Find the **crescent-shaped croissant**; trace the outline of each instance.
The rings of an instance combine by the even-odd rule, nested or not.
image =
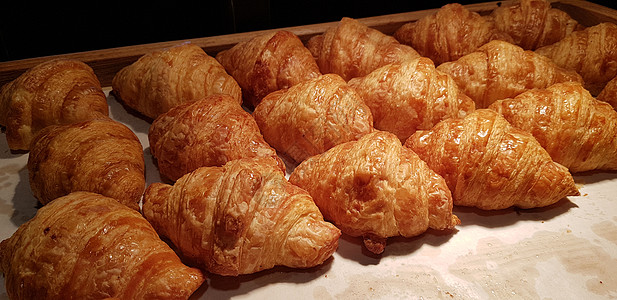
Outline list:
[[[158,299],[187,299],[206,280],[200,270],[187,267],[167,244],[161,240],[151,225],[138,212],[119,203],[113,199],[89,192],[76,192],[57,199],[39,209],[35,217],[19,227],[13,235],[0,243],[0,267],[4,274],[6,290],[10,299]]]
[[[484,210],[504,209],[513,206],[524,208],[530,208],[548,206],[567,196],[575,196],[579,195],[573,179],[567,168],[553,161],[550,156],[535,139],[531,134],[515,128],[496,112],[488,109],[478,109],[464,118],[453,118],[442,121],[429,131],[418,131],[407,140],[405,145],[417,153],[434,171],[443,176],[452,193],[454,205],[477,207]]]
[[[156,159],[160,174],[170,180],[176,180],[185,174],[203,166],[221,166],[231,160],[246,157],[266,156],[275,158],[279,163],[280,169],[285,170],[285,165],[276,152],[264,139],[259,128],[250,113],[246,112],[231,96],[221,94],[209,96],[203,99],[178,105],[154,120],[149,130],[148,136],[151,152]]]
[[[289,183],[272,158],[255,158],[230,161],[222,167],[202,167],[182,177],[172,186],[161,183],[154,183],[148,187],[144,196],[143,213],[160,234],[169,238],[184,256],[213,273],[232,276],[253,273],[279,265],[295,268],[308,268],[322,264],[337,249],[340,232],[334,225],[324,221],[322,215],[307,192]]]
[[[352,78],[366,75],[377,68],[391,63],[403,61],[421,56],[411,47],[400,43],[393,37],[371,28],[352,18],[344,17],[337,25],[326,30],[323,34],[312,37],[307,43],[307,47],[311,52],[323,74],[333,73],[337,74],[347,81]]]
[[[240,42],[229,49],[217,53],[216,58],[236,80],[242,89],[245,103],[254,108],[262,98],[271,92],[290,87],[296,84],[322,75],[311,53],[296,35],[288,31],[281,30],[271,33],[260,35],[248,41]]]
[[[201,48],[195,44],[185,43],[162,50],[154,51],[143,56],[133,63],[117,72],[112,81],[112,94],[120,99],[124,104],[151,119],[155,119],[159,115],[182,103],[197,100],[215,94],[227,94],[241,103],[241,90],[237,82],[228,74],[224,68],[215,58],[210,56]]]
[[[393,36],[401,43],[413,47],[420,55],[430,58],[437,66],[444,62],[457,60],[461,57],[474,51],[479,47],[492,40],[498,39],[506,41],[513,41],[508,35],[498,30],[493,22],[477,13],[469,10],[464,6],[458,3],[452,3],[442,6],[436,13],[424,17],[414,22],[406,23],[394,32]]]
[[[442,230],[452,228],[461,222],[452,213],[452,198],[444,179],[431,170],[414,152],[402,146],[401,141],[393,134],[381,131],[375,131],[364,136],[358,140],[339,145],[322,154],[311,157],[296,167],[290,176],[290,182],[308,191],[323,214],[325,219],[333,222],[342,232],[352,236],[362,236],[367,250],[377,254],[384,252],[387,238],[395,236],[414,237],[424,232],[429,228]]]
[[[496,101],[489,108],[497,111],[514,126],[531,133],[547,151],[555,161],[565,166],[572,172],[579,172],[593,170],[617,170],[617,112],[608,104],[593,98],[589,92],[579,83],[559,83],[544,89],[531,90],[521,94],[514,98]]]
[[[582,82],[581,76],[574,71],[565,69],[558,66],[548,58],[504,41],[494,40],[478,48],[475,52],[464,56],[457,60],[439,65],[436,69],[452,76],[463,92],[475,101],[477,108],[485,108],[496,100],[514,97],[527,90],[535,88],[545,88],[555,83],[572,81]]]
[[[339,76],[335,74],[327,74],[319,77],[296,85],[288,89],[276,91],[263,98],[260,104],[255,108],[253,115],[266,141],[280,153],[290,158],[296,162],[300,162],[310,156],[321,153],[338,144],[357,139],[363,135],[373,130],[373,121],[370,109],[363,101],[361,97]]]
[[[417,130],[428,130],[441,120],[451,117],[463,117],[475,108],[474,101],[460,91],[457,85],[449,75],[436,70],[432,61],[425,56],[400,63],[393,63],[380,68],[363,77],[358,77],[350,80],[348,84],[353,87],[372,112],[375,128],[396,134],[403,142]]]
[[[107,100],[99,81],[92,69],[86,64],[78,60],[66,59],[55,59],[40,64],[28,70],[17,78],[2,87],[0,91],[0,125],[6,126],[6,137],[9,148],[13,150],[29,150],[32,139],[38,131],[50,125],[67,124],[99,118],[108,118],[108,107]]]
[[[42,204],[46,204],[57,198],[75,191],[88,191],[101,194],[113,198],[134,209],[139,210],[138,204],[145,189],[144,160],[142,145],[136,135],[127,127],[123,124],[110,119],[100,119],[64,125],[48,126],[37,134],[33,141],[27,164],[31,189],[34,195]]]

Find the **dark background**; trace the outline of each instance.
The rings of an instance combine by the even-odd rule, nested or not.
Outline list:
[[[266,29],[335,21],[345,17],[358,18],[427,9],[438,8],[453,1],[433,0],[429,1],[363,0],[348,1],[336,0],[296,1],[269,0],[217,0],[213,1],[168,1],[161,5],[154,1],[141,4],[112,1],[57,3],[59,1],[46,1],[39,4],[28,1],[18,1],[2,5],[2,17],[0,17],[0,61],[4,61],[148,43],[179,40]],[[590,0],[596,3],[613,8],[617,8],[617,0]],[[456,1],[462,5],[486,1]]]

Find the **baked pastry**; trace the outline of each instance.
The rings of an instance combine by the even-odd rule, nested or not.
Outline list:
[[[431,128],[441,120],[451,117],[463,117],[469,112],[475,109],[475,104],[471,99],[460,91],[457,85],[449,75],[436,70],[432,61],[425,56],[400,63],[395,63],[384,66],[372,72],[367,76],[351,79],[348,83],[355,90],[368,106],[372,112],[375,128],[396,134],[403,142],[418,129],[425,130]]]
[[[551,156],[553,160],[565,166],[572,172],[579,172],[593,170],[617,170],[617,112],[607,103],[594,99],[588,91],[579,83],[558,83],[545,89],[530,90],[511,99],[499,100],[488,107],[497,111],[514,126],[531,133]]]
[[[513,97],[527,90],[535,88],[545,88],[555,83],[572,81],[582,82],[581,76],[574,71],[565,69],[558,66],[548,58],[507,42],[495,40],[482,46],[476,51],[462,57],[456,61],[444,63],[438,66],[437,70],[444,72],[452,76],[463,92],[475,101],[477,108],[485,108],[496,100]]]
[[[66,124],[99,118],[108,118],[108,107],[107,100],[96,75],[88,65],[78,60],[66,59],[54,59],[40,64],[28,70],[12,81],[3,86],[0,92],[0,125],[6,127],[6,137],[9,148],[13,150],[29,150],[31,141],[38,131],[49,125]]]
[[[244,101],[249,107],[254,108],[262,98],[271,92],[281,89],[290,87],[296,84],[322,75],[311,53],[296,35],[288,31],[282,30],[258,36],[248,41],[240,42],[229,49],[219,52],[215,58],[224,66],[228,73],[234,77],[242,89]]]
[[[531,208],[547,206],[555,203],[565,197],[579,195],[573,179],[567,168],[553,161],[548,153],[541,146],[530,133],[515,128],[496,112],[488,109],[478,109],[464,118],[453,118],[442,121],[429,131],[418,131],[407,140],[405,145],[417,153],[434,171],[443,176],[453,196],[454,205],[475,207],[485,210],[504,209],[513,206],[524,208]]]
[[[149,223],[136,211],[128,208],[113,199],[89,192],[75,192],[57,199],[39,209],[35,217],[19,227],[13,235],[0,243],[0,266],[4,274],[6,290],[10,299],[186,299],[206,280],[201,271],[184,265],[174,251],[162,241]]]
[[[235,99],[227,95],[220,94],[210,96],[203,99],[178,105],[154,120],[149,130],[148,136],[151,153],[156,159],[160,174],[165,178],[175,181],[183,175],[203,166],[222,166],[227,162],[238,158],[263,156],[274,157],[279,163],[280,169],[285,170],[285,165],[277,155],[276,151],[265,141],[253,117],[240,106]]]
[[[75,191],[89,191],[113,198],[134,209],[138,210],[140,201],[145,188],[145,170],[143,148],[137,136],[127,127],[123,124],[110,119],[100,119],[64,125],[54,125],[46,127],[37,134],[33,140],[27,163],[30,184],[33,194],[42,204],[46,204],[57,198]]]
[[[421,56],[411,47],[400,43],[393,37],[371,28],[352,18],[344,17],[337,25],[326,30],[323,34],[312,37],[307,43],[307,47],[315,58],[322,74],[334,73],[339,75],[345,80],[366,75],[377,68],[390,63],[399,62]]]
[[[551,7],[550,1],[542,0],[519,0],[506,5],[502,5],[494,9],[489,17],[495,23],[496,29],[507,34],[513,38],[512,42],[526,50],[534,50],[543,46],[549,45],[559,41],[569,34],[585,27],[580,24],[564,11]]]
[[[585,84],[585,88],[589,90],[592,95],[598,95],[607,83],[617,75],[617,24],[606,22],[579,31],[575,31],[558,42],[538,49],[534,52],[549,58],[561,67],[578,72],[582,77]]]
[[[374,131],[357,140],[339,145],[322,154],[311,157],[296,167],[290,176],[290,182],[308,191],[323,214],[325,219],[333,222],[342,232],[351,236],[361,236],[367,249],[377,254],[384,252],[387,238],[395,236],[413,237],[421,234],[429,228],[441,230],[452,228],[461,222],[452,213],[452,198],[444,179],[433,171],[412,151],[404,147],[395,135],[384,131]]]
[[[596,99],[599,100],[609,103],[614,109],[617,109],[617,77],[615,77],[607,83],[600,93],[598,95]]]
[[[123,68],[115,75],[112,81],[112,94],[118,98],[128,107],[135,110],[148,118],[153,119],[179,104],[196,100],[215,94],[224,94],[229,95],[241,104],[241,90],[237,82],[226,72],[224,68],[215,58],[210,56],[199,46],[189,43],[184,43],[165,49],[146,54],[130,65]]]
[[[459,3],[451,3],[443,6],[435,13],[421,18],[414,22],[406,23],[396,30],[393,35],[398,41],[415,49],[420,55],[430,58],[437,65],[444,62],[456,60],[463,56],[472,52],[489,41],[497,39],[507,41],[513,41],[508,35],[498,30],[492,20],[483,17],[476,12],[471,11]]]
[[[373,119],[369,108],[355,91],[339,76],[335,74],[326,74],[317,78],[295,85],[290,88],[274,92],[265,97],[255,109],[253,115],[266,141],[281,154],[296,162],[300,162],[310,156],[321,153],[338,144],[357,139],[363,135],[373,130]]]
[[[337,249],[340,232],[335,226],[325,221],[307,192],[289,183],[273,158],[262,157],[240,159],[229,162],[222,167],[202,167],[180,178],[173,186],[161,183],[154,183],[148,187],[144,196],[143,213],[160,234],[168,238],[185,257],[212,273],[231,276],[253,273],[280,265],[295,268],[308,268],[322,264]]]

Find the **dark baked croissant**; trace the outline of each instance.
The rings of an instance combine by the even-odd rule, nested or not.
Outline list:
[[[46,204],[55,199],[75,191],[88,191],[101,194],[113,198],[134,209],[138,210],[140,201],[145,188],[145,171],[143,151],[142,145],[136,135],[125,125],[110,119],[100,119],[70,124],[49,126],[39,132],[33,141],[27,164],[31,189],[34,195],[42,204]]]
[[[281,30],[258,36],[248,41],[238,43],[230,49],[219,52],[215,57],[236,80],[242,89],[245,103],[254,108],[262,98],[271,92],[281,89],[290,87],[296,84],[322,75],[310,52],[296,35],[288,31]]]
[[[206,280],[201,271],[184,265],[173,250],[161,240],[153,228],[138,212],[119,203],[113,199],[89,192],[75,192],[54,200],[39,210],[34,218],[20,226],[12,236],[0,243],[0,267],[4,274],[6,290],[10,299],[187,299]]]
[[[112,93],[129,107],[152,119],[181,103],[197,100],[215,94],[224,94],[229,95],[241,104],[241,90],[237,82],[226,72],[224,68],[215,58],[210,56],[199,46],[189,43],[185,43],[166,49],[152,52],[141,57],[135,62],[117,72],[112,81]]]
[[[108,107],[107,100],[99,81],[92,69],[86,64],[78,60],[66,59],[55,59],[40,64],[30,69],[11,82],[3,86],[0,92],[0,125],[6,126],[6,137],[10,150],[29,150],[31,141],[38,131],[50,125],[67,124],[99,118],[106,118],[108,114]]]
[[[290,176],[290,182],[308,191],[324,215],[325,220],[331,220],[344,233],[354,236],[362,236],[368,250],[377,254],[383,252],[388,237],[399,236],[410,237],[419,235],[429,228],[442,230],[452,228],[461,222],[452,213],[452,198],[444,179],[431,170],[414,152],[404,147],[395,135],[382,131],[374,131],[357,140],[339,145],[321,154],[309,158],[296,167]]]
[[[567,168],[555,162],[530,133],[515,128],[496,112],[488,109],[478,109],[464,118],[453,118],[442,121],[429,131],[418,131],[407,140],[405,145],[414,151],[434,170],[444,178],[452,192],[454,205],[471,206],[486,210],[504,209],[513,206],[524,208],[530,208],[547,206],[557,202],[566,196],[575,196],[579,195],[573,179]]]
[[[334,225],[324,221],[320,212],[307,192],[289,183],[273,158],[262,157],[250,159],[246,158],[230,161],[222,167],[202,167],[182,177],[172,186],[161,183],[154,183],[148,187],[144,196],[143,213],[161,235],[168,237],[184,256],[213,273],[227,275],[249,274],[280,265],[296,268],[307,268],[322,264],[337,249],[340,232]]]
[[[607,83],[600,93],[598,95],[596,99],[599,100],[609,103],[614,109],[617,109],[617,77],[615,77]]]

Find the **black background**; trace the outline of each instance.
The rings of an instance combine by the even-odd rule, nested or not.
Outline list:
[[[332,0],[298,1],[266,0],[217,0],[215,1],[173,1],[158,3],[153,1],[141,4],[114,1],[57,3],[57,1],[47,1],[40,3],[25,1],[3,4],[0,20],[0,61],[4,61],[148,43],[179,40],[266,29],[335,21],[345,17],[358,18],[427,9],[438,8],[453,1],[433,0],[429,1],[361,0],[350,1]],[[613,8],[617,8],[617,0],[590,0],[596,3]],[[456,1],[462,4],[469,4],[486,1]]]

